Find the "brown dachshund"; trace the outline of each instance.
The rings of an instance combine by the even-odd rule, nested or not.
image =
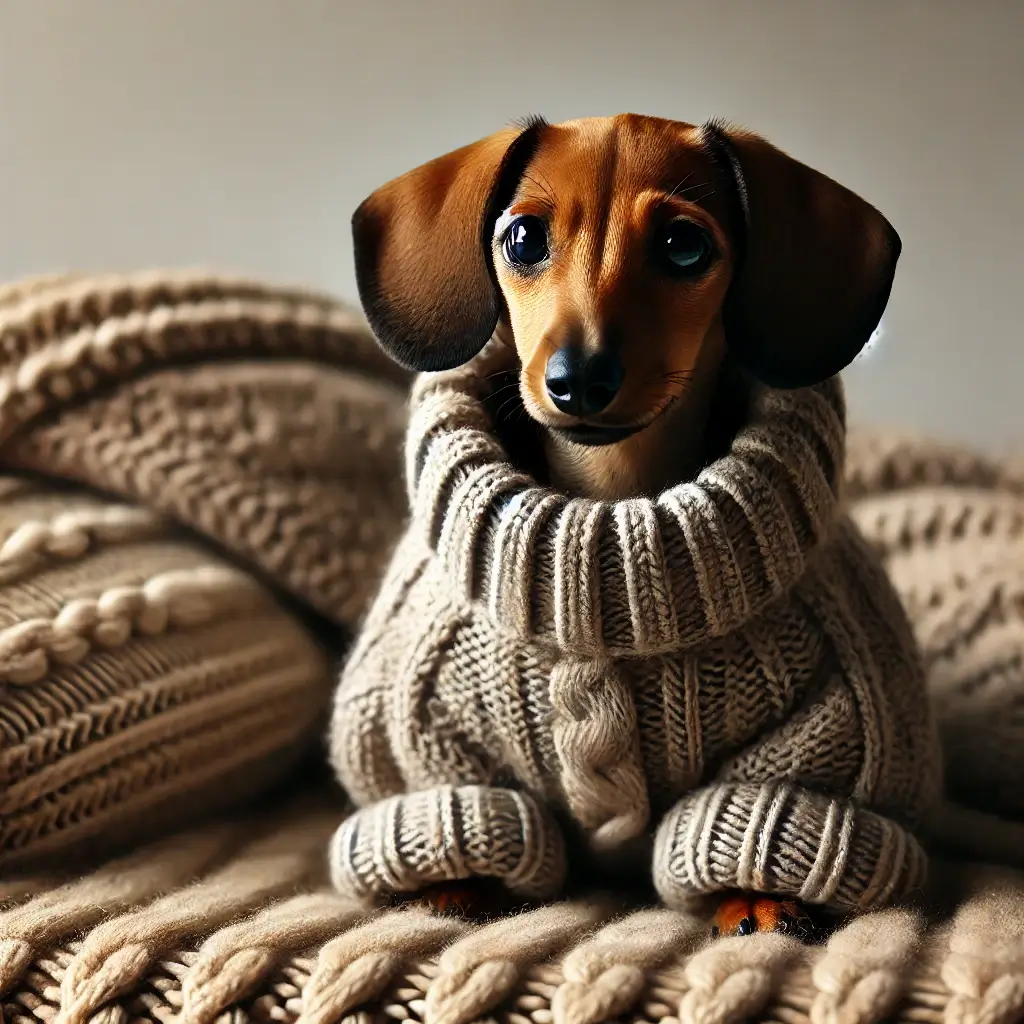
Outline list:
[[[438,158],[383,186],[360,206],[353,219],[357,278],[364,309],[381,344],[399,363],[422,372],[449,369],[467,362],[494,336],[514,353],[521,407],[540,431],[543,462],[552,485],[578,495],[609,499],[656,493],[691,476],[726,445],[744,413],[745,382],[754,379],[779,389],[811,386],[843,370],[869,340],[887,303],[901,246],[897,232],[877,210],[841,185],[785,154],[758,136],[714,122],[702,126],[629,114],[553,125],[535,118]],[[719,927],[730,932],[781,927],[793,910],[737,899],[719,912]]]

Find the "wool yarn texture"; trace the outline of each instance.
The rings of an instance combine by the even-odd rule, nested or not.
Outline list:
[[[305,1024],[391,1019],[430,1024],[598,1024],[603,1020],[878,1024],[882,1020],[1011,1024],[1024,1019],[1024,873],[973,861],[1022,861],[1024,835],[1024,466],[923,439],[854,429],[844,446],[842,396],[836,381],[799,395],[761,394],[729,458],[677,493],[617,506],[570,501],[539,486],[499,444],[488,409],[489,370],[481,365],[416,383],[401,490],[408,379],[383,357],[356,311],[323,296],[197,272],[62,276],[0,286],[0,1017],[12,1024],[253,1021]],[[637,907],[572,871],[572,898],[480,925],[415,909],[375,909],[372,897],[431,879],[491,873],[526,895],[554,890],[569,857],[640,857],[674,907]],[[819,947],[774,934],[711,939],[706,913],[679,906],[728,877],[833,895],[832,905],[914,904],[857,913]],[[328,714],[331,657],[364,620],[332,725],[335,762],[364,782],[354,818],[343,790],[284,773],[299,755],[318,752]],[[941,801],[920,768],[937,772],[935,736],[909,749],[934,716],[944,765]],[[97,839],[123,847],[121,855],[89,868],[82,854]],[[912,834],[929,847],[929,885],[906,888],[919,858]]]
[[[319,748],[334,681],[331,657],[352,633],[377,583],[403,519],[400,446],[405,423],[405,377],[379,351],[358,313],[322,296],[208,274],[183,272],[39,279],[0,289],[0,871],[101,854],[260,796]]]

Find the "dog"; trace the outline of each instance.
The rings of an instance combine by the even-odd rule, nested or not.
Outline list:
[[[506,434],[519,435],[553,486],[574,495],[611,500],[655,493],[691,477],[725,448],[744,416],[751,381],[784,390],[812,386],[844,370],[871,338],[887,305],[901,248],[900,238],[883,214],[853,192],[749,132],[717,121],[697,125],[632,114],[552,124],[534,117],[436,159],[384,185],[360,205],[353,218],[356,276],[363,309],[380,344],[399,364],[416,371],[441,371],[465,364],[491,339],[508,350],[519,415],[504,418]],[[743,896],[721,905],[715,926],[732,934],[780,928],[802,916],[799,908]]]

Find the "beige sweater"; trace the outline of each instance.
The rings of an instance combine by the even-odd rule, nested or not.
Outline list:
[[[668,904],[681,904],[694,895],[741,886],[841,908],[868,908],[898,898],[922,883],[926,859],[910,831],[940,794],[940,759],[919,656],[901,605],[875,556],[839,508],[845,429],[842,391],[838,380],[801,392],[760,391],[730,452],[696,478],[655,497],[609,503],[570,498],[543,487],[513,466],[492,430],[484,402],[493,351],[459,371],[420,377],[414,389],[405,457],[412,518],[337,691],[331,747],[339,778],[362,809],[340,828],[331,850],[336,885],[362,894],[411,889],[441,879],[490,874],[529,896],[557,891],[566,867],[559,819],[602,852],[654,834],[653,881]]]

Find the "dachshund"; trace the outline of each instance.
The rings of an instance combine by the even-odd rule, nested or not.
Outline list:
[[[519,417],[504,418],[505,433],[534,439],[524,446],[552,486],[574,495],[610,500],[653,494],[689,478],[724,451],[744,418],[751,381],[783,390],[811,386],[841,372],[870,341],[888,301],[902,242],[885,216],[854,193],[748,131],[717,121],[697,125],[632,114],[552,124],[534,117],[427,163],[382,186],[360,205],[353,218],[356,277],[361,301],[377,340],[397,362],[415,371],[451,370],[475,357],[490,339],[507,350]],[[800,908],[740,895],[719,907],[715,927],[729,933],[782,929],[803,918]]]

